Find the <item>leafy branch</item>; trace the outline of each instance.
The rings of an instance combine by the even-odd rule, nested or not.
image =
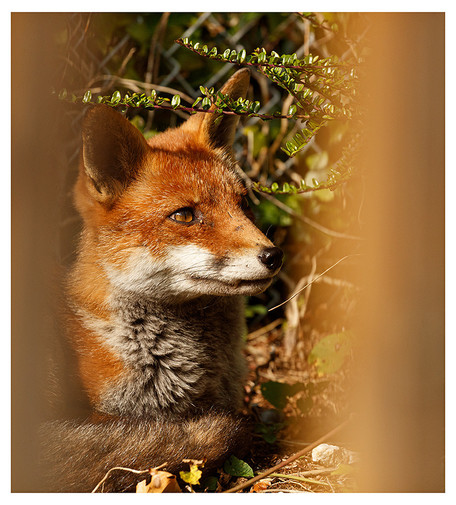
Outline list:
[[[276,181],[269,187],[264,186],[257,182],[253,182],[253,188],[258,192],[268,194],[302,194],[327,189],[332,190],[351,179],[353,175],[352,165],[358,154],[359,150],[361,136],[359,133],[355,133],[352,138],[351,142],[346,145],[339,160],[333,167],[329,169],[326,181],[321,183],[314,179],[311,186],[307,185],[305,180],[301,180],[299,186],[285,182],[281,188]]]
[[[356,66],[360,61],[355,64],[340,62],[336,54],[322,60],[316,55],[309,54],[300,59],[295,53],[280,55],[273,50],[269,55],[264,48],[258,48],[248,55],[244,49],[238,51],[231,49],[227,49],[222,53],[215,47],[209,49],[207,45],[202,45],[198,42],[192,42],[187,38],[175,40],[180,45],[206,58],[228,63],[234,63],[244,66],[254,66],[272,81],[287,91],[294,98],[295,103],[291,105],[288,111],[287,119],[306,119],[306,126],[281,148],[288,156],[294,156],[299,153],[327,122],[331,120],[349,120],[353,118],[353,103],[357,94],[356,85],[358,80]],[[282,116],[274,115],[275,119]]]
[[[135,93],[127,93],[123,95],[118,91],[114,91],[112,95],[107,95],[94,97],[89,89],[82,97],[73,94],[69,96],[67,90],[62,90],[59,94],[59,99],[68,100],[74,103],[92,104],[90,103],[104,104],[114,107],[120,106],[150,110],[158,109],[169,110],[180,110],[192,114],[199,112],[254,117],[264,120],[283,119],[308,119],[309,115],[298,114],[294,111],[285,115],[278,112],[271,114],[258,113],[261,107],[260,102],[241,98],[235,100],[220,92],[215,93],[214,88],[209,89],[201,86],[200,90],[203,96],[197,98],[191,106],[185,106],[181,104],[181,98],[179,94],[175,94],[171,98],[160,96],[153,89],[150,95]],[[214,104],[216,108],[211,108]]]
[[[192,104],[184,105],[179,94],[175,94],[170,97],[161,96],[153,88],[149,94],[127,92],[123,95],[117,90],[111,95],[93,97],[90,89],[82,96],[69,95],[65,89],[58,95],[62,98],[77,103],[102,103],[113,107],[134,108],[149,110],[159,109],[181,111],[191,114],[200,112],[221,115],[237,115],[269,121],[276,119],[297,121],[297,129],[281,148],[287,156],[294,157],[300,153],[318,133],[321,129],[333,121],[345,123],[362,116],[357,106],[358,71],[362,63],[361,58],[355,58],[351,61],[341,61],[336,54],[322,59],[319,55],[308,54],[301,58],[296,53],[288,54],[279,54],[274,51],[268,52],[263,48],[257,48],[248,55],[245,49],[237,50],[228,48],[221,52],[216,46],[210,48],[205,44],[191,41],[187,38],[182,38],[175,41],[179,45],[205,58],[222,62],[254,67],[265,76],[288,93],[291,105],[287,105],[283,110],[267,114],[262,112],[263,108],[259,101],[240,98],[234,100],[228,96],[211,88],[200,86],[201,95]],[[276,181],[269,188],[255,182],[254,189],[259,192],[273,194],[295,194],[306,193],[323,189],[332,189],[349,180],[352,175],[352,156],[356,149],[351,144],[345,150],[340,160],[329,170],[326,182],[320,183],[314,179],[310,186],[303,179],[297,186],[286,182],[280,187]],[[312,13],[301,13],[300,17],[311,22],[312,26],[331,31],[335,34],[338,28],[325,22],[320,22]]]
[[[268,58],[265,49],[258,49],[248,56],[244,48],[239,51],[227,49],[221,54],[216,47],[208,49],[207,45],[202,45],[198,42],[194,43],[187,38],[174,40],[178,44],[201,56],[214,60],[248,66],[277,68],[278,67],[293,69],[308,72],[317,72],[323,68],[329,68],[334,67],[347,68],[352,66],[342,62],[338,62],[337,57],[333,56],[325,59],[321,59],[317,56],[308,55],[301,60],[297,58],[296,54],[285,54],[281,56],[273,50]]]

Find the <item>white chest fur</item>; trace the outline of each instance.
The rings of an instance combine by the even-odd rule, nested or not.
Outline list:
[[[245,372],[244,360],[242,354],[243,308],[242,300],[238,297],[213,297],[180,305],[164,306],[152,301],[144,302],[124,295],[111,301],[112,317],[108,320],[97,319],[87,314],[82,314],[83,324],[95,333],[100,341],[120,358],[125,370],[116,380],[106,383],[97,408],[101,411],[112,414],[131,415],[149,414],[158,410],[186,413],[192,410],[214,408],[234,409],[239,407],[242,400],[242,388]]]

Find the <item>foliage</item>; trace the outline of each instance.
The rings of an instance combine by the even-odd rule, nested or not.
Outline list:
[[[298,392],[306,387],[302,384],[296,384],[290,385],[290,384],[273,381],[269,381],[261,385],[261,391],[264,397],[274,406],[279,409],[283,409],[287,403],[287,398],[293,396]]]
[[[310,364],[314,364],[318,371],[319,375],[323,375],[335,373],[341,368],[345,361],[352,351],[353,336],[351,332],[342,332],[340,333],[330,334],[321,339],[313,348],[309,355],[308,360]]]
[[[223,469],[228,474],[237,477],[253,477],[254,475],[252,468],[245,462],[232,455],[229,459],[225,461]]]
[[[280,54],[274,50],[268,51],[262,46],[248,53],[245,48],[240,49],[228,48],[222,51],[215,45],[209,48],[206,44],[191,41],[188,37],[177,38],[175,43],[208,60],[255,68],[276,85],[284,89],[292,100],[285,111],[266,113],[260,101],[241,98],[234,100],[210,87],[199,84],[200,94],[190,106],[182,104],[181,94],[176,93],[169,97],[161,95],[153,88],[150,93],[128,92],[123,94],[117,89],[110,95],[99,94],[94,101],[116,107],[149,110],[159,109],[181,111],[188,113],[200,112],[222,114],[234,114],[267,121],[282,119],[297,121],[300,126],[281,148],[288,156],[293,157],[301,153],[312,140],[329,122],[346,123],[354,119],[358,121],[361,115],[358,104],[358,67],[363,63],[361,57],[342,60],[335,54],[323,58],[316,54],[308,54],[299,58],[296,52]],[[360,140],[359,128],[345,148],[343,155],[334,166],[329,169],[326,182],[320,182],[313,178],[311,186],[303,179],[296,185],[287,180],[280,187],[278,181],[267,186],[256,180],[253,187],[256,191],[274,194],[304,193],[324,189],[333,189],[351,178],[353,170],[353,157]],[[87,89],[81,97],[64,89],[59,94],[60,98],[86,104],[93,103],[93,92]],[[339,25],[334,24],[329,27],[317,22],[314,14],[306,14],[301,17],[310,21],[314,27],[322,27],[336,34]],[[135,36],[141,38],[141,32],[134,31]]]
[[[276,84],[283,87],[297,102],[289,106],[288,114],[284,116],[277,112],[272,115],[258,114],[262,119],[285,118],[306,120],[306,126],[289,141],[283,149],[289,156],[296,156],[328,120],[344,120],[351,119],[353,115],[354,99],[357,95],[356,89],[357,75],[354,64],[340,62],[336,55],[321,59],[316,55],[309,54],[300,60],[296,53],[279,55],[275,50],[268,54],[264,48],[258,48],[248,55],[244,49],[239,51],[227,49],[221,54],[215,46],[209,49],[207,45],[202,45],[198,42],[194,43],[185,38],[176,42],[200,55],[217,61],[235,63],[239,65],[255,67]],[[205,91],[207,103],[215,103],[220,106],[220,111],[226,109],[241,114],[257,113],[261,107],[260,102],[227,104],[218,93],[217,100],[212,92]]]

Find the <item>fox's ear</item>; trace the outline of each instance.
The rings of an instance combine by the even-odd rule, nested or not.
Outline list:
[[[126,119],[119,113],[107,105],[95,105],[87,112],[83,121],[82,132],[83,147],[82,152],[83,168],[87,177],[87,183],[89,191],[94,198],[103,203],[111,203],[127,186],[136,174],[148,149],[147,142],[141,133]]]
[[[239,116],[235,115],[224,115],[220,120],[218,114],[214,113],[198,113],[184,123],[183,128],[190,130],[198,130],[198,134],[203,140],[207,141],[214,147],[226,149],[231,149],[234,139],[236,130],[239,120]],[[250,73],[249,69],[245,68],[238,71],[225,83],[220,92],[227,95],[234,100],[246,97],[250,81]],[[213,105],[212,109],[216,109]]]

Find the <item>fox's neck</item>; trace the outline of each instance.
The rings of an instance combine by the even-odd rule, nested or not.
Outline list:
[[[194,408],[221,407],[225,408],[238,407],[242,393],[240,386],[244,369],[241,346],[243,328],[242,301],[236,297],[206,297],[176,304],[164,303],[157,299],[144,298],[139,295],[103,287],[99,276],[99,284],[92,294],[98,297],[105,291],[104,299],[95,303],[91,297],[79,297],[79,302],[72,301],[73,315],[77,328],[77,336],[73,341],[79,355],[81,375],[91,399],[97,409],[110,414],[146,414],[160,410],[169,410],[176,413],[184,413]],[[82,290],[84,282],[80,279],[79,283]]]

